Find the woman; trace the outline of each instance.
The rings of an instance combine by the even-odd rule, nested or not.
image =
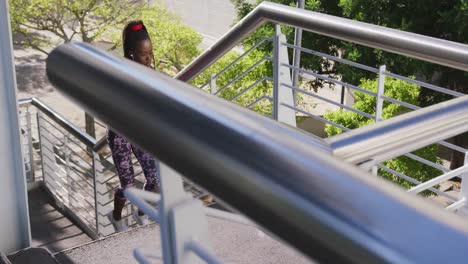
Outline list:
[[[110,147],[119,178],[121,186],[116,190],[114,198],[114,210],[108,214],[108,218],[115,228],[118,233],[129,229],[122,218],[122,211],[125,205],[126,200],[123,191],[129,187],[134,186],[135,178],[134,172],[131,160],[131,153],[133,152],[137,158],[143,170],[146,180],[144,189],[147,191],[158,192],[159,188],[159,178],[157,164],[154,158],[149,154],[129,142],[123,137],[119,135],[110,129],[108,129],[107,136],[107,140]],[[151,40],[145,26],[142,21],[132,21],[126,25],[123,31],[123,48],[125,57],[148,67],[154,68],[154,59]],[[148,217],[138,210],[134,212],[133,216],[138,224],[141,225],[148,223]]]

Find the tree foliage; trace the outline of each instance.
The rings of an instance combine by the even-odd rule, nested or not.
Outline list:
[[[86,0],[82,1],[68,0],[10,0],[11,21],[13,33],[17,36],[15,44],[29,48],[33,48],[47,54],[50,49],[60,44],[74,40],[79,40],[90,43],[101,41],[110,43],[110,49],[121,48],[121,33],[124,26],[129,20],[139,19],[143,20],[154,43],[154,53],[157,60],[164,62],[157,65],[171,73],[179,71],[189,62],[200,53],[197,47],[201,42],[201,36],[192,29],[182,23],[176,16],[168,12],[161,4],[155,3],[149,6],[145,1],[125,0]]]
[[[257,83],[258,80],[262,80],[266,76],[272,76],[272,67],[271,62],[265,60],[242,77],[232,83],[231,82],[238,77],[254,64],[264,58],[264,53],[259,51],[253,51],[247,55],[221,74],[216,79],[216,90],[220,90],[219,95],[220,97],[237,103],[245,107],[249,105],[265,95],[271,95],[272,91],[272,84],[268,80],[264,80]],[[224,56],[194,79],[193,84],[199,86],[209,83],[212,75],[216,75],[222,71],[241,55],[233,50]],[[255,111],[264,114],[271,114],[272,106],[271,102],[267,100],[263,100],[251,108]],[[238,95],[252,85],[252,88],[236,98],[237,94]]]
[[[9,0],[12,30],[14,34],[19,35],[15,44],[25,47],[33,48],[47,54],[51,47],[76,39],[89,43],[97,40],[105,35],[105,33],[118,27],[123,23],[140,12],[145,6],[142,2],[131,0],[121,0],[117,1],[111,0],[84,0],[80,1],[70,0]]]

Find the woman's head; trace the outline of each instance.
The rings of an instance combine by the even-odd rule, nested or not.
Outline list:
[[[129,22],[125,27],[123,31],[123,35],[122,39],[123,43],[124,56],[129,59],[133,60],[138,63],[142,64],[149,67],[153,67],[154,60],[151,40],[149,36],[145,26],[141,20]]]

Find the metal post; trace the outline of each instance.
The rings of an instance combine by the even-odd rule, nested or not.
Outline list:
[[[70,173],[70,164],[69,159],[70,155],[69,142],[69,137],[68,133],[64,133],[64,142],[65,168],[65,176],[67,184],[66,189],[67,187],[67,192],[68,196],[67,199],[66,206],[71,207],[72,207],[72,200],[71,198],[74,191],[72,187],[72,179]]]
[[[179,174],[164,164],[160,163],[160,181],[161,179],[160,188],[161,196],[160,213],[160,217],[161,221],[160,225],[161,231],[161,237],[163,253],[163,257],[164,263],[170,264],[175,263],[175,254],[173,244],[173,239],[171,232],[169,214],[172,208],[177,204],[183,201],[185,196],[182,185],[182,180]]]
[[[461,186],[460,195],[460,199],[465,199],[465,203],[461,210],[460,211],[467,215],[468,213],[468,173],[465,173],[460,176],[461,180]],[[468,152],[465,152],[464,157],[464,165],[462,166],[468,166]]]
[[[381,65],[379,68],[378,86],[377,93],[375,121],[377,122],[382,121],[383,101],[382,95],[383,96],[384,95],[385,83],[385,77],[386,65]]]
[[[0,250],[7,254],[20,249],[31,246],[31,236],[29,218],[27,192],[27,186],[23,160],[16,93],[16,82],[13,58],[13,49],[7,0],[0,0],[0,152],[2,155],[0,158],[0,167],[2,170],[2,182],[0,185],[0,200],[2,204],[2,211],[0,215]]]
[[[281,44],[286,43],[286,39],[285,35],[281,33],[280,25],[276,25],[276,32],[274,40],[273,72],[273,117],[274,119],[292,126],[296,127],[295,111],[287,107],[283,106],[284,103],[294,107],[293,91],[282,84],[292,85],[291,78],[291,73],[289,69],[281,64],[289,64],[287,49],[287,47]]]
[[[301,54],[301,50],[296,47],[302,47],[302,28],[296,26],[295,31],[295,39],[294,44],[295,48],[293,54],[293,66],[298,67],[300,66]],[[297,87],[299,78],[299,73],[300,72],[295,69],[293,71],[292,85],[293,87]],[[305,0],[298,0],[297,3],[297,7],[301,9],[305,9]],[[297,102],[296,93],[294,90],[293,93],[294,106],[296,106]]]
[[[217,90],[216,83],[216,74],[212,74],[210,78],[210,92],[211,94],[215,94]]]
[[[181,263],[203,263],[192,253],[187,251],[186,247],[187,243],[193,239],[210,249],[207,224],[202,206],[200,201],[194,201],[190,195],[185,193],[183,187],[182,178],[179,174],[163,163],[160,163],[160,172],[161,182],[160,186],[161,194],[161,200],[159,212],[160,218],[161,237],[164,263],[172,264]]]
[[[30,246],[31,242],[31,233],[29,223],[27,188],[21,145],[20,130],[18,116],[18,108],[16,96],[16,83],[15,70],[13,62],[13,49],[10,26],[10,17],[8,13],[8,0],[0,0],[0,153],[4,154],[0,158],[0,168],[2,168],[2,184],[0,184],[0,201],[2,201],[2,208],[9,208],[8,212],[4,210],[0,216],[0,250],[7,254],[20,249]]]
[[[26,107],[26,117],[27,127],[28,145],[30,164],[30,180],[31,182],[35,182],[35,172],[34,155],[33,140],[32,133],[32,129],[31,114],[29,110],[29,107]]]
[[[98,237],[102,236],[100,228],[101,222],[100,223],[101,218],[100,211],[100,204],[103,204],[103,200],[102,195],[99,194],[101,193],[105,193],[106,189],[101,183],[103,182],[102,176],[103,168],[102,164],[100,160],[99,154],[93,151],[92,161],[93,175],[94,198],[95,206],[94,205],[95,213],[95,217],[96,233]]]
[[[343,105],[344,105],[345,89],[345,88],[342,84],[341,89],[341,95],[340,104]],[[343,107],[340,108],[343,109]]]

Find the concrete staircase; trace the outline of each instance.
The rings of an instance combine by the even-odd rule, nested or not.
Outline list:
[[[88,236],[76,225],[71,221],[54,205],[53,201],[43,189],[39,187],[29,191],[30,218],[32,227],[33,247],[22,250],[6,256],[0,256],[0,264],[70,264],[137,263],[133,256],[133,249],[138,248],[149,249],[161,256],[161,246],[159,225],[153,224],[132,229],[126,232],[117,234],[94,241]],[[312,263],[299,253],[270,237],[255,227],[235,223],[211,217],[208,217],[208,221],[211,243],[217,256],[225,263],[245,264],[250,263],[276,263],[293,264]],[[157,259],[153,263],[162,263],[162,259]]]
[[[272,263],[293,264],[312,263],[312,262],[290,248],[271,238],[256,228],[209,217],[208,221],[211,241],[216,255],[220,258],[223,263],[230,263],[243,264],[252,263],[263,264]],[[133,250],[138,247],[148,249],[160,254],[161,249],[159,224],[152,224],[147,226],[136,228],[125,233],[121,233],[55,254],[56,259],[62,264],[90,264],[113,263],[117,264],[122,263],[137,263],[133,256]],[[163,263],[160,258],[151,263]]]

